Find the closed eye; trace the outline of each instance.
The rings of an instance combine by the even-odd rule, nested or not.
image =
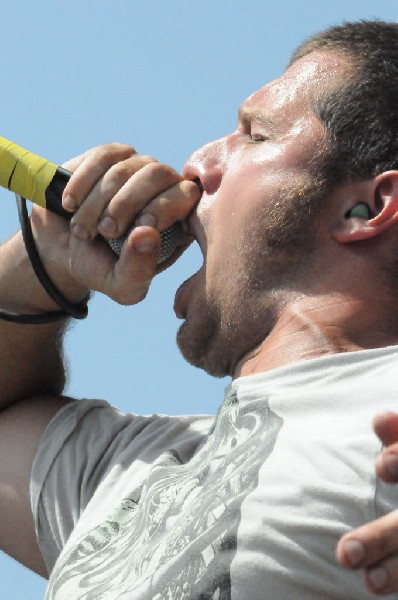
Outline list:
[[[254,133],[249,133],[248,135],[251,143],[256,143],[261,142],[268,141],[270,138],[264,134],[256,132]]]

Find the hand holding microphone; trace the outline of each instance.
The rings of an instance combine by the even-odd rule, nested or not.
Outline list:
[[[10,141],[0,137],[0,185],[7,188],[25,198],[69,220],[72,219],[73,213],[65,209],[62,204],[62,195],[72,173],[61,167],[40,157]],[[159,260],[159,264],[171,256],[176,249],[181,235],[181,227],[179,223],[175,223],[161,233],[161,244]],[[117,237],[111,238],[107,241],[116,254],[120,255],[122,245],[128,234],[124,234]],[[69,210],[74,211],[77,207],[72,205]]]
[[[194,182],[183,180],[178,173],[150,157],[137,154],[132,148],[123,144],[111,144],[95,148],[65,164],[66,170],[46,161],[33,162],[31,152],[19,157],[12,167],[5,171],[4,146],[0,145],[0,170],[7,174],[1,177],[0,184],[63,216],[72,216],[70,226],[37,210],[32,211],[32,222],[41,255],[60,280],[58,273],[62,270],[61,286],[65,286],[64,279],[70,278],[83,288],[101,291],[122,304],[132,304],[141,300],[145,295],[152,278],[161,267],[157,267],[161,240],[159,231],[166,231],[171,228],[172,236],[171,254],[175,248],[175,223],[186,218],[200,198],[201,192]],[[108,240],[118,240],[119,261],[98,239],[98,234]],[[122,248],[120,238],[134,223],[134,228]],[[20,173],[28,168],[30,173],[25,182]],[[58,201],[63,190],[64,206]],[[163,261],[170,254],[170,244]],[[68,171],[74,171],[72,178]]]

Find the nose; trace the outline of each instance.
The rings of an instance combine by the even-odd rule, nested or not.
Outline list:
[[[218,189],[221,183],[226,163],[226,138],[221,138],[203,146],[193,153],[188,159],[183,168],[183,178],[191,180],[198,179],[205,193],[209,195],[215,193]]]

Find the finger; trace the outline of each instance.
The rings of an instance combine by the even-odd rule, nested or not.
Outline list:
[[[380,595],[387,595],[398,591],[398,553],[379,563],[373,567],[365,570],[365,582],[370,592]]]
[[[63,163],[62,164],[61,166],[66,169],[72,172],[76,171],[76,170],[85,159],[85,154],[81,154]]]
[[[138,217],[137,222],[140,223],[142,219],[147,219],[148,215],[159,230],[163,231],[177,221],[183,220],[190,213],[201,198],[201,191],[195,182],[184,180],[179,182],[171,188],[165,192],[157,196],[146,206]]]
[[[148,291],[151,282],[156,272],[160,249],[160,233],[156,228],[144,227],[138,227],[132,231],[123,246],[121,254],[115,265],[114,270],[109,273],[106,293],[117,302],[124,305],[134,304],[144,299]]]
[[[398,414],[393,412],[387,412],[376,416],[373,421],[373,426],[376,433],[385,446],[398,442]]]
[[[96,183],[113,164],[124,160],[135,154],[135,150],[129,146],[125,144],[114,143],[94,148],[90,150],[83,155],[84,159],[77,167],[73,175],[67,184],[64,190],[62,200],[64,208],[68,210],[76,210],[87,196]]]
[[[82,239],[93,239],[99,232],[98,222],[104,210],[112,199],[118,195],[128,181],[133,176],[147,165],[156,162],[153,157],[136,154],[131,157],[115,164],[100,178],[86,197],[73,217],[71,223],[74,234]],[[116,237],[117,233],[116,228],[108,221],[107,225],[109,229],[110,237]]]
[[[143,208],[155,197],[164,192],[181,180],[181,176],[172,168],[157,162],[150,162],[131,176],[126,183],[112,199],[109,203],[98,226],[98,230],[103,236],[108,238],[117,237],[127,231]],[[146,219],[143,224],[157,225],[154,220],[149,221]]]
[[[39,227],[38,238],[44,258],[46,269],[53,280],[67,298],[77,302],[86,295],[87,290],[100,291],[121,304],[135,304],[143,299],[156,272],[160,246],[160,234],[157,229],[148,227],[139,227],[133,232],[124,246],[119,260],[107,245],[98,238],[90,243],[78,239],[70,235],[69,225],[65,220],[50,212],[35,206],[32,218],[34,230]],[[48,227],[47,220],[54,222]]]
[[[388,483],[394,483],[398,482],[398,414],[391,412],[386,412],[375,417],[373,421],[373,428],[385,447],[376,460],[376,471],[379,477]]]
[[[376,564],[394,554],[398,549],[398,510],[394,510],[386,515],[351,532],[342,537],[338,544],[336,551],[337,558],[343,566],[349,569],[368,567]]]
[[[388,483],[398,483],[398,443],[389,446],[382,451],[379,455],[376,460],[376,471],[378,476],[384,481]]]

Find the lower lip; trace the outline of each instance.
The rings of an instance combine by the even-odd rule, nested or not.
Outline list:
[[[184,300],[184,287],[187,282],[184,282],[177,290],[174,301],[174,311],[178,319],[183,319],[185,318],[186,310],[186,303]]]
[[[190,278],[183,282],[177,290],[175,295],[174,304],[174,311],[178,319],[185,319],[186,317],[187,310],[189,298],[189,294],[191,286],[191,282],[196,274],[196,273],[190,277]]]

